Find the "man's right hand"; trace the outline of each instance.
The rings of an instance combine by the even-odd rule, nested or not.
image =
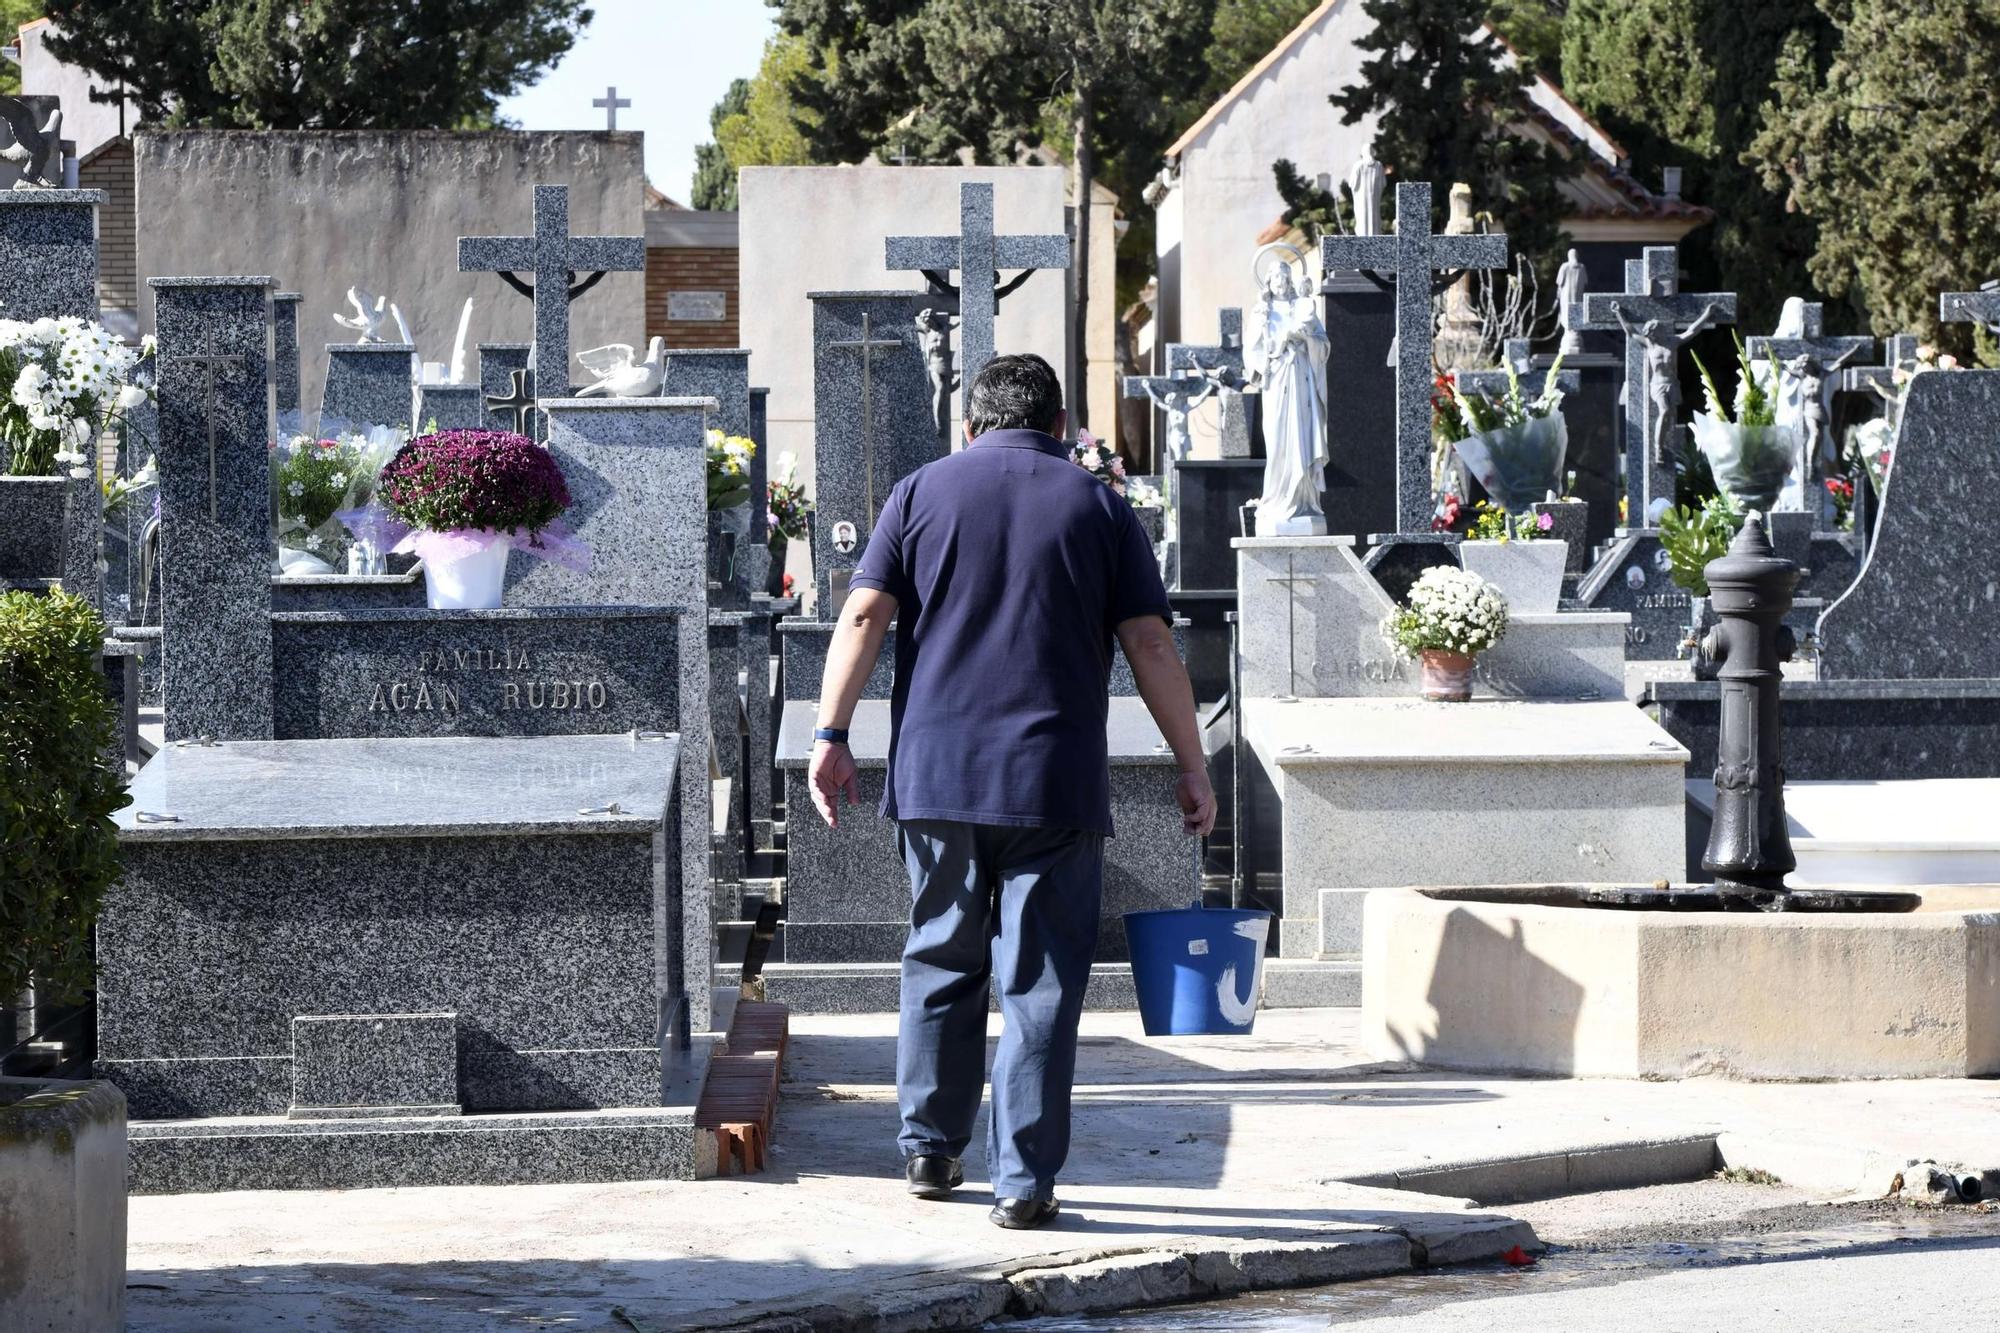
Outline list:
[[[1212,831],[1217,817],[1217,803],[1207,774],[1205,770],[1181,773],[1176,786],[1176,798],[1183,812],[1185,832],[1193,836],[1207,837]]]

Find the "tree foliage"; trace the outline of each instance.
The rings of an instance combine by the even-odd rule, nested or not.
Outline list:
[[[1828,293],[1856,297],[1878,335],[1908,329],[1942,334],[1963,354],[1973,343],[1965,325],[1938,327],[1936,293],[1966,289],[2000,271],[2000,236],[1992,222],[2000,212],[2000,167],[1991,148],[2000,129],[2000,92],[1991,75],[2000,53],[2000,11],[1988,0],[1821,0],[1821,12],[1837,31],[1836,46],[1824,67],[1789,48],[1778,66],[1763,128],[1748,150],[1766,185],[1818,224],[1818,247],[1809,260],[1809,271]]]
[[[1541,263],[1551,261],[1558,243],[1564,208],[1557,184],[1570,170],[1567,160],[1550,146],[1500,128],[1519,114],[1531,76],[1522,66],[1506,63],[1501,42],[1479,31],[1486,20],[1485,0],[1364,0],[1363,10],[1375,26],[1356,41],[1365,53],[1359,83],[1329,96],[1347,124],[1378,116],[1373,153],[1401,181],[1433,181],[1433,225],[1441,227],[1447,216],[1450,185],[1462,181],[1471,187],[1477,209],[1492,213],[1506,231],[1515,251]]]
[[[261,129],[436,129],[490,125],[501,100],[526,85],[567,52],[592,15],[582,0],[135,0],[45,0],[44,7],[57,26],[48,43],[58,58],[130,88],[145,120],[176,126]]]
[[[798,80],[811,66],[811,55],[803,40],[782,33],[768,42],[754,79],[736,79],[711,111],[710,120],[714,141],[697,146],[693,198],[695,208],[732,209],[737,207],[736,175],[740,167],[758,165],[800,165],[817,161],[806,133],[812,115],[796,104],[793,93]]]
[[[0,45],[12,44],[19,27],[41,16],[42,0],[0,0]],[[0,95],[16,95],[22,91],[19,67],[0,56]]]
[[[690,204],[697,210],[732,211],[738,207],[737,182],[737,167],[719,140],[720,127],[731,117],[742,115],[748,103],[750,80],[739,77],[733,81],[710,113],[711,132],[719,137],[695,147],[695,169],[690,192]]]
[[[1772,328],[1786,296],[1814,296],[1807,264],[1819,244],[1814,220],[1786,207],[1784,190],[1771,187],[1742,157],[1764,124],[1764,110],[1781,65],[1804,73],[1823,69],[1833,40],[1833,24],[1810,0],[1573,0],[1564,19],[1561,72],[1565,92],[1628,149],[1635,173],[1657,188],[1661,167],[1682,167],[1684,197],[1717,210],[1716,223],[1690,235],[1681,248],[1692,281],[1706,290],[1735,290],[1739,295],[1739,323],[1748,328]],[[1830,311],[1829,325],[1841,325],[1840,311]]]

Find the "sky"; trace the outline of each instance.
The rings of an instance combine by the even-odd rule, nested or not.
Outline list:
[[[646,171],[654,186],[681,204],[688,204],[696,145],[710,140],[709,112],[734,78],[754,76],[776,13],[761,0],[590,0],[595,16],[566,56],[534,86],[500,103],[500,112],[528,130],[604,129],[606,111],[592,106],[612,84],[633,105],[618,112],[618,129],[644,131]]]

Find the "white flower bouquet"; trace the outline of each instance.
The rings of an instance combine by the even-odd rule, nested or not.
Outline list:
[[[1425,570],[1413,584],[1407,604],[1383,619],[1381,635],[1399,655],[1413,660],[1431,651],[1474,657],[1498,644],[1508,631],[1509,611],[1506,599],[1482,579],[1457,567],[1440,566]]]
[[[5,446],[6,471],[14,475],[49,476],[64,467],[73,478],[91,475],[91,450],[98,436],[121,420],[124,413],[148,400],[148,392],[134,381],[136,368],[154,350],[150,337],[138,348],[129,347],[97,322],[64,317],[22,321],[0,319],[0,446]]]

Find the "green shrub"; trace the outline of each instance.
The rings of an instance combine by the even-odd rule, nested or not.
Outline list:
[[[41,598],[18,592],[0,595],[0,1004],[26,987],[32,975],[39,990],[58,1000],[87,990],[92,980],[91,932],[102,897],[121,872],[118,839],[110,814],[128,803],[124,777],[107,759],[116,735],[115,709],[103,684],[100,661],[105,624],[87,600],[59,592]]]

